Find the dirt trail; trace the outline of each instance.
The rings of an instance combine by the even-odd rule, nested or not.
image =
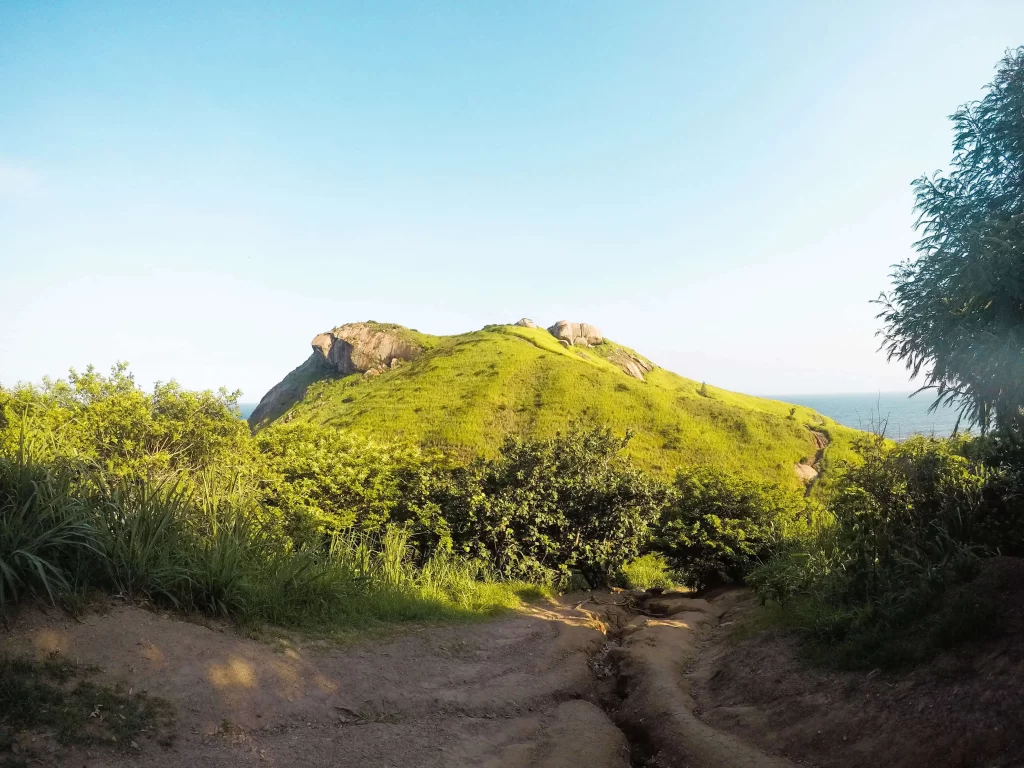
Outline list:
[[[688,675],[704,722],[739,734],[765,749],[782,751],[800,761],[831,768],[883,765],[894,768],[1024,768],[1024,560],[1002,557],[985,560],[977,577],[946,597],[955,604],[968,605],[974,602],[1003,609],[991,621],[999,631],[939,653],[936,657],[900,672],[879,670],[844,671],[808,665],[795,638],[783,631],[735,632],[760,611],[757,599],[740,600],[708,640]]]
[[[699,639],[715,626],[728,598],[710,603],[677,595],[658,598],[594,593],[529,608],[520,613],[484,623],[414,631],[394,639],[340,649],[311,640],[271,644],[244,638],[226,626],[203,626],[134,607],[122,606],[75,621],[56,613],[26,612],[8,634],[0,635],[0,652],[45,654],[56,651],[69,660],[100,666],[106,678],[169,700],[176,712],[176,740],[170,749],[144,740],[139,755],[73,748],[37,756],[38,764],[76,766],[224,766],[261,765],[441,767],[456,766],[574,768],[627,768],[631,765],[778,768],[789,765],[697,720],[684,671],[696,655]]]

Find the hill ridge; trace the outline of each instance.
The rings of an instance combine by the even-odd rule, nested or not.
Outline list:
[[[672,373],[631,349],[605,338],[594,325],[561,321],[544,330],[525,318],[514,324],[489,325],[477,331],[437,337],[398,325],[371,321],[341,325],[313,338],[311,355],[268,392],[248,419],[254,431],[276,422],[309,422],[340,427],[384,439],[407,439],[467,456],[493,453],[507,433],[548,437],[575,422],[593,422],[636,433],[628,451],[636,461],[657,474],[670,475],[682,467],[711,463],[744,474],[796,485],[815,479],[809,469],[828,463],[828,454],[849,444],[856,433],[807,408],[722,390]],[[830,442],[823,459],[816,432],[826,435]]]

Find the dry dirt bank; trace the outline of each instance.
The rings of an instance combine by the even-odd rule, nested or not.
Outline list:
[[[74,620],[55,612],[25,611],[10,632],[0,634],[0,653],[45,655],[55,652],[73,663],[99,666],[105,679],[168,701],[176,714],[171,747],[140,737],[137,750],[61,748],[43,734],[22,734],[17,745],[29,765],[82,766],[393,766],[397,768],[568,768],[785,768],[798,764],[829,766],[1023,766],[1024,712],[1021,608],[1011,615],[1011,631],[1004,639],[902,676],[823,673],[799,665],[792,644],[781,636],[763,635],[736,642],[729,635],[753,604],[742,592],[728,592],[708,601],[683,594],[583,593],[485,623],[411,631],[397,638],[341,648],[309,639],[263,642],[243,637],[228,626],[203,626],[135,607],[118,605]],[[1019,569],[1010,568],[999,577],[1018,604],[1024,578]]]
[[[800,762],[831,768],[882,766],[889,768],[1024,768],[1024,559],[994,558],[984,564],[981,576],[965,587],[992,604],[1002,605],[1001,634],[994,639],[967,644],[915,669],[897,674],[878,671],[840,672],[809,668],[799,660],[799,649],[791,637],[773,631],[742,639],[734,632],[757,606],[755,599],[740,602],[708,638],[703,652],[689,674],[701,719],[710,726],[736,733],[765,750],[784,752]]]
[[[777,766],[788,765],[696,720],[683,671],[696,654],[699,637],[717,623],[722,607],[702,601],[667,599],[639,606],[625,595],[587,594],[540,606],[486,623],[413,631],[396,639],[339,649],[312,640],[270,644],[242,637],[227,626],[202,626],[136,607],[118,606],[74,620],[53,612],[25,611],[10,632],[0,636],[0,652],[43,655],[56,651],[73,662],[100,666],[102,678],[169,701],[176,714],[174,745],[168,748],[142,738],[138,751],[57,748],[43,736],[21,738],[22,756],[41,766],[241,766],[260,765],[440,767],[450,766],[627,768],[631,765],[670,766]],[[637,616],[633,610],[676,613],[664,618]]]

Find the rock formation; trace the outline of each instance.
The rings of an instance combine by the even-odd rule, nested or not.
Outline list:
[[[304,397],[310,384],[322,378],[362,373],[366,376],[375,376],[419,356],[423,349],[409,338],[408,330],[398,325],[364,322],[343,325],[316,336],[312,341],[313,354],[266,394],[248,419],[249,426],[254,429],[281,416]]]
[[[619,367],[628,375],[641,381],[645,381],[644,374],[650,372],[654,369],[654,365],[647,360],[634,353],[632,353],[619,347],[606,358]]]
[[[247,421],[254,430],[283,416],[297,403],[304,398],[310,385],[318,380],[360,373],[367,378],[378,376],[420,356],[424,350],[418,342],[418,336],[402,326],[372,322],[360,322],[342,325],[316,336],[311,343],[313,352],[307,360],[294,370],[264,396]],[[547,330],[566,348],[595,346],[605,343],[600,330],[591,324],[559,321]],[[603,357],[640,382],[654,367],[649,361],[627,350],[612,345]],[[523,318],[515,324],[520,327],[537,328],[536,324],[528,318]]]
[[[318,335],[312,341],[313,350],[332,370],[341,375],[375,370],[379,373],[390,368],[395,360],[406,361],[415,359],[422,352],[422,348],[409,339],[401,327],[376,323],[350,323]]]
[[[314,353],[265,394],[247,420],[251,429],[255,430],[262,425],[272,422],[287,412],[293,405],[302,400],[311,384],[319,379],[330,375],[330,371],[319,356]]]
[[[586,323],[576,323],[560,320],[548,329],[551,334],[561,341],[567,342],[568,346],[594,346],[603,343],[604,339],[599,329]]]

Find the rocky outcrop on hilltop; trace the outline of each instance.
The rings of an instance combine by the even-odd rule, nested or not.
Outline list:
[[[342,325],[315,337],[312,342],[314,355],[319,355],[323,362],[340,375],[348,375],[354,373],[380,373],[403,362],[413,360],[423,352],[422,348],[408,337],[407,330],[399,326],[367,322]]]
[[[410,336],[409,330],[397,325],[368,322],[341,325],[312,339],[313,352],[305,362],[295,369],[264,396],[247,421],[252,429],[273,421],[285,413],[305,396],[310,384],[322,378],[362,373],[366,376],[375,376],[419,356],[423,350]]]
[[[319,380],[361,373],[366,378],[374,377],[419,357],[424,351],[421,341],[424,337],[402,326],[371,321],[345,324],[315,336],[311,342],[312,354],[265,395],[247,421],[253,431],[285,415],[296,404],[304,399],[310,385]],[[600,330],[595,325],[560,320],[547,329],[565,348],[603,346],[601,355],[628,375],[640,381],[654,368],[653,364],[630,350],[606,342]],[[538,328],[530,318],[522,318],[514,325],[525,328]]]
[[[789,418],[776,402],[708,395],[706,387],[653,364],[649,358],[608,338],[593,324],[567,321],[534,323],[514,318],[464,333],[439,336],[392,324],[368,322],[346,324],[307,338],[305,350],[296,354],[297,367],[267,393],[248,419],[253,432],[279,424],[326,426],[388,442],[393,440],[445,451],[460,460],[496,455],[507,435],[542,438],[580,421],[605,423],[616,429],[637,428],[637,465],[663,476],[693,460],[683,447],[688,439],[706,440],[708,450],[699,457],[701,462],[740,467],[748,474],[798,488],[797,473],[808,489],[813,473],[822,469],[821,454],[829,437],[848,445],[853,433],[806,408],[793,407]],[[802,425],[820,433],[807,435]]]
[[[591,347],[604,344],[605,340],[602,333],[596,326],[586,323],[577,323],[561,319],[547,329],[565,348],[580,347]],[[645,374],[654,370],[654,365],[646,359],[627,349],[612,345],[612,351],[605,354],[606,358],[628,375],[640,381],[645,381]],[[514,324],[519,327],[536,328],[536,324],[528,318],[523,318]]]
[[[568,346],[595,346],[603,343],[604,339],[599,329],[592,325],[585,323],[576,323],[564,320],[560,320],[547,329],[553,336],[563,342]]]

